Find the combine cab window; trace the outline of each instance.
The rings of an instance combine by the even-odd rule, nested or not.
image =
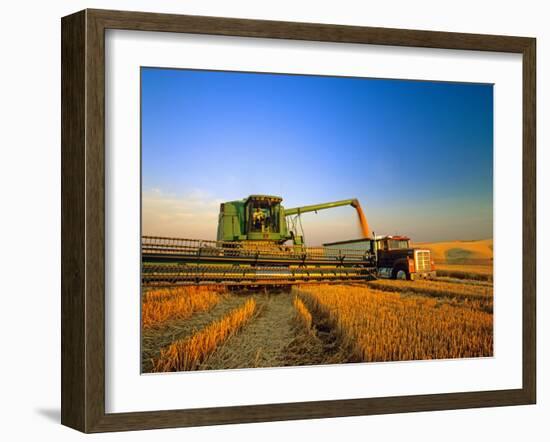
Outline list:
[[[266,201],[251,201],[248,205],[248,217],[249,231],[252,232],[275,233],[279,231],[278,221],[279,221],[278,207],[274,206]]]

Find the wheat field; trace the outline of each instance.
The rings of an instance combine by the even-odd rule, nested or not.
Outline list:
[[[376,280],[367,284],[371,288],[388,292],[397,292],[408,295],[412,294],[417,295],[437,298],[451,305],[480,310],[490,313],[493,311],[493,285],[460,283],[437,280],[399,281],[395,280]]]
[[[153,372],[323,364],[484,357],[493,356],[493,297],[492,266],[454,265],[443,267],[454,275],[439,277],[433,280],[402,281],[381,279],[361,284],[306,284],[293,286],[290,292],[274,288],[255,290],[227,290],[218,286],[180,287],[144,291],[142,298],[142,366],[144,372]],[[461,280],[455,275],[459,270],[463,272]]]
[[[493,265],[460,265],[436,264],[436,271],[438,276],[448,277],[466,280],[471,280],[486,281],[493,282]]]
[[[415,247],[430,249],[433,258],[437,264],[485,265],[491,265],[493,258],[493,239],[487,239],[485,240],[461,241],[450,241],[431,243],[414,243]]]
[[[493,290],[492,286],[480,285],[472,285],[461,283],[447,282],[443,282],[436,280],[422,280],[401,282],[403,281],[386,279],[373,281],[368,283],[369,287],[381,290],[391,291],[408,292],[439,296],[449,296],[480,297],[491,297]]]
[[[369,362],[459,358],[491,356],[493,351],[492,314],[473,309],[454,307],[447,304],[439,304],[436,299],[421,296],[409,297],[402,297],[399,293],[376,290],[367,287],[329,286],[302,286],[295,290],[298,297],[315,313],[326,316],[339,335],[343,345],[350,349],[358,361]]]

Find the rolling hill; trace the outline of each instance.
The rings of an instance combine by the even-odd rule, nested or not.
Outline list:
[[[461,241],[435,242],[433,243],[415,243],[414,246],[431,250],[433,258],[436,263],[453,264],[491,264],[493,259],[493,239],[487,239],[485,240]]]

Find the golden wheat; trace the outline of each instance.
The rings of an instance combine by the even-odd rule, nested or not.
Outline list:
[[[438,276],[443,276],[461,279],[467,279],[487,281],[493,281],[493,265],[454,265],[436,264],[436,272]]]
[[[219,302],[220,298],[219,291],[215,289],[207,287],[177,287],[152,290],[145,293],[142,300],[142,326],[145,328],[162,325],[165,321],[176,319],[187,319],[196,312],[209,310]]]
[[[358,361],[392,361],[476,357],[493,355],[492,314],[438,303],[437,299],[422,297],[401,297],[399,293],[384,292],[367,288],[342,286],[335,286],[328,288],[320,286],[303,287],[295,291],[312,311],[328,318],[329,322],[341,338],[342,345],[350,349]]]
[[[256,307],[256,303],[254,299],[248,299],[242,306],[232,311],[227,315],[221,319],[212,323],[202,330],[188,338],[176,341],[171,344],[166,348],[161,350],[159,358],[153,362],[153,372],[159,372],[193,370],[197,368],[209,355],[215,351],[217,347],[231,336],[239,331],[250,319],[253,315]]]
[[[304,304],[301,299],[295,296],[293,300],[293,304],[295,308],[296,312],[296,317],[297,321],[303,325],[307,330],[311,330],[312,324],[312,315]]]
[[[443,298],[448,304],[481,310],[492,313],[493,307],[493,289],[492,285],[470,284],[432,280],[407,281],[385,280],[377,280],[369,283],[370,287],[381,290],[391,292],[413,293],[421,295]]]
[[[486,240],[464,241],[450,241],[430,243],[415,243],[413,247],[426,248],[431,251],[432,258],[436,263],[442,263],[458,261],[471,264],[484,262],[487,263],[491,262],[493,258],[493,239]]]
[[[369,282],[369,286],[378,289],[388,291],[410,292],[438,296],[452,296],[485,297],[491,297],[493,292],[492,286],[482,285],[465,284],[452,282],[445,282],[434,280],[402,281],[394,280],[378,280]]]

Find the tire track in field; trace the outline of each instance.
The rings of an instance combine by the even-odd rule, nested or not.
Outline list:
[[[271,367],[284,365],[285,349],[295,337],[292,321],[294,311],[290,293],[274,292],[264,294],[254,295],[257,304],[258,314],[240,332],[229,339],[212,354],[198,369],[202,370],[211,369],[226,369],[264,367]]]

